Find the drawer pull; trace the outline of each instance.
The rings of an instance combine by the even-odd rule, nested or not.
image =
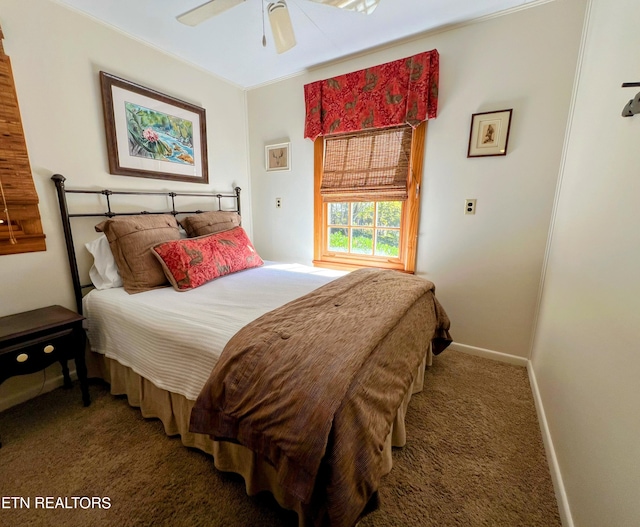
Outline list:
[[[17,361],[21,363],[22,363],[28,360],[29,356],[25,353],[20,353],[16,358]]]
[[[53,352],[55,348],[53,347],[55,346],[48,344],[50,345],[45,346],[43,352],[44,350],[44,353],[48,354]]]

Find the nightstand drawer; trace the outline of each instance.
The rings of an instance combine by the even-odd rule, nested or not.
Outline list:
[[[60,360],[74,357],[74,331],[72,327],[55,333],[18,343],[3,349],[0,358],[0,364],[3,377],[27,374],[39,371]]]

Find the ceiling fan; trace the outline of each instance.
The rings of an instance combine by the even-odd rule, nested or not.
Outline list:
[[[268,4],[267,10],[276,48],[277,53],[282,53],[297,45],[287,6],[286,0],[277,0]],[[211,0],[176,17],[178,21],[186,25],[195,26],[225,11],[242,3],[247,0]],[[371,15],[381,0],[309,0],[318,3]],[[266,46],[266,39],[263,26],[263,46]],[[264,20],[264,0],[261,0],[263,4],[263,22]]]

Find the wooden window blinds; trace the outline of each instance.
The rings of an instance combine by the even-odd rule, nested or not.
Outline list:
[[[320,192],[324,202],[384,201],[403,201],[407,199],[407,190],[411,151],[412,129],[409,125],[349,134],[344,134],[325,137],[325,146],[323,170]]]
[[[22,125],[12,70],[9,58],[5,53],[2,44],[3,35],[0,27],[0,191],[0,251],[0,255],[39,251],[46,251],[45,238],[42,228],[38,205],[39,201],[33,181]]]

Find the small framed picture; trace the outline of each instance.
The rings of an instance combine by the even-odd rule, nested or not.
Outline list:
[[[498,156],[502,156],[506,155],[511,121],[512,109],[507,109],[498,111],[478,113],[472,115],[468,152],[467,157]]]
[[[290,170],[290,162],[291,158],[290,149],[290,142],[270,145],[265,146],[265,155],[266,171],[286,171]]]

